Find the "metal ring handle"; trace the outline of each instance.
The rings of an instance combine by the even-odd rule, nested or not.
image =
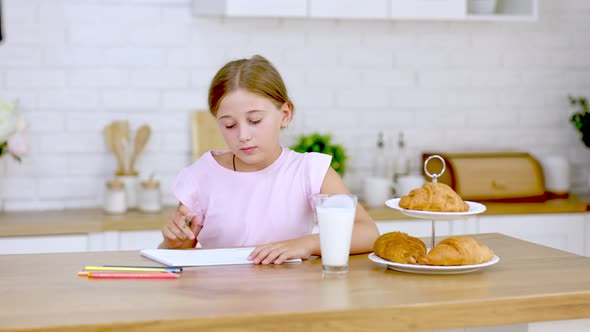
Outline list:
[[[424,170],[427,175],[432,178],[432,182],[437,182],[437,178],[441,176],[445,171],[446,169],[446,164],[444,160],[441,156],[437,155],[432,155],[428,157],[424,163]],[[439,159],[442,163],[442,169],[440,173],[436,174],[437,173],[432,174],[429,172],[427,167],[429,162],[429,161],[434,158]]]

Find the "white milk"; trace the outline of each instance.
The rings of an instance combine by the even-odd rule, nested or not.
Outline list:
[[[320,206],[316,208],[319,227],[320,240],[322,261],[323,265],[332,266],[346,266],[348,262],[355,214],[355,208],[328,208]]]

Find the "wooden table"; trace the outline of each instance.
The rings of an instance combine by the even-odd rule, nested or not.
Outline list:
[[[58,331],[94,331],[107,329],[117,331],[189,331],[315,331],[325,330],[348,331],[399,331],[499,325],[540,321],[590,318],[590,259],[498,234],[481,234],[474,237],[491,247],[501,259],[498,264],[474,273],[454,275],[420,275],[393,271],[369,261],[366,255],[351,256],[348,275],[338,278],[322,278],[320,259],[276,266],[228,266],[187,268],[179,280],[93,280],[75,275],[86,265],[119,264],[156,264],[134,252],[100,252],[53,254],[0,255],[0,331],[31,331],[40,329]]]

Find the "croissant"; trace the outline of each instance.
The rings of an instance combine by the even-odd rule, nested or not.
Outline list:
[[[430,265],[440,265],[444,266],[465,265],[478,264],[486,262],[492,259],[494,255],[493,251],[483,244],[478,243],[476,240],[470,237],[462,236],[458,237],[451,237],[443,240],[428,252],[429,253],[419,259],[419,264]]]
[[[377,256],[390,261],[407,264],[417,264],[420,259],[426,254],[426,245],[419,239],[402,232],[396,231],[398,232],[392,232],[381,235],[374,243],[373,250]]]
[[[464,212],[468,211],[469,207],[453,189],[444,183],[434,183],[430,182],[419,188],[413,190],[407,195],[402,196],[399,202],[399,206],[405,209],[444,212]]]

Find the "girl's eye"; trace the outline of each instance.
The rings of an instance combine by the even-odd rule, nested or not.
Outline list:
[[[235,124],[231,124],[233,125],[225,125],[226,130],[227,129],[231,129],[235,127]]]
[[[261,119],[259,120],[251,120],[250,123],[254,125],[258,124],[263,120]]]

